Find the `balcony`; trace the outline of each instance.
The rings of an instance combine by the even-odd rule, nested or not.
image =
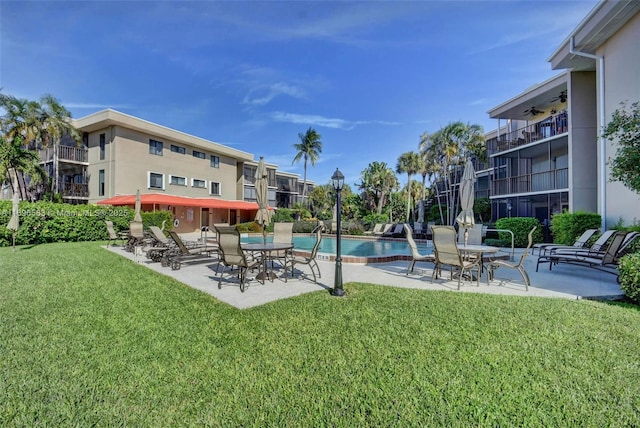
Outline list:
[[[550,116],[538,122],[505,134],[503,134],[498,137],[487,140],[486,144],[489,154],[493,154],[512,149],[555,136],[563,134],[568,132],[568,117],[566,111]]]
[[[556,190],[568,190],[568,168],[562,168],[548,171],[533,173],[505,178],[495,178],[492,182],[492,195],[496,196]]]
[[[88,164],[88,149],[85,147],[63,146],[58,146],[58,160],[64,162],[71,162]],[[40,159],[43,163],[54,161],[54,147],[47,147],[39,150]]]
[[[76,199],[81,198],[88,198],[89,192],[88,184],[74,183],[63,183],[61,191],[63,198],[72,198]]]

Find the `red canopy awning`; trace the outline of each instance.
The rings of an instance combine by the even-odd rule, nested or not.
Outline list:
[[[259,208],[257,203],[237,200],[227,200],[212,198],[192,198],[180,196],[163,194],[151,193],[153,194],[141,194],[141,201],[143,205],[157,204],[160,205],[166,205],[220,209],[255,210]],[[97,202],[101,205],[110,205],[114,206],[135,205],[135,195],[120,195]]]

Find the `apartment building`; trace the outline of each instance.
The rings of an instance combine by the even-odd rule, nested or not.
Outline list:
[[[565,70],[560,74],[527,90],[490,110],[489,116],[498,120],[498,128],[487,135],[487,149],[491,163],[489,171],[493,219],[510,216],[529,216],[538,218],[543,223],[549,221],[554,212],[583,210],[601,213],[604,227],[610,227],[620,219],[628,224],[640,219],[640,196],[624,187],[621,183],[611,182],[607,161],[615,155],[615,145],[602,140],[599,136],[602,128],[622,101],[634,102],[640,100],[640,50],[637,45],[640,38],[640,1],[601,1],[548,59],[554,70]]]
[[[76,120],[73,125],[83,133],[83,146],[79,148],[68,146],[61,149],[60,154],[72,149],[79,151],[72,156],[80,156],[81,161],[74,161],[81,169],[68,174],[67,159],[60,156],[59,179],[62,183],[73,180],[82,183],[83,191],[82,202],[133,206],[136,191],[140,191],[142,198],[142,210],[147,211],[161,209],[173,211],[177,232],[189,232],[215,223],[226,222],[233,224],[254,219],[257,208],[255,201],[255,171],[257,164],[252,154],[222,145],[116,111],[107,109]],[[279,173],[276,165],[269,164],[270,194],[270,206],[278,207],[278,201],[283,199],[277,187]]]

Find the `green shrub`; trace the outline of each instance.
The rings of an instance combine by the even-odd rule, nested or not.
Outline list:
[[[162,228],[164,221],[164,230],[169,231],[173,229],[173,215],[171,211],[159,210],[160,211],[148,212],[142,212],[141,215],[144,227],[147,228],[151,226],[156,226]]]
[[[629,254],[621,258],[618,266],[620,287],[627,297],[639,303],[640,303],[640,253],[635,253],[633,254]]]
[[[286,208],[280,208],[276,209],[274,214],[272,218],[272,222],[294,222],[295,220],[295,210],[290,209]]]
[[[249,221],[251,222],[240,223],[236,225],[237,230],[241,233],[262,233],[263,230],[261,226],[257,223],[253,221]]]
[[[508,218],[502,218],[496,221],[496,229],[503,229],[510,230],[514,235],[514,246],[521,248],[528,246],[528,235],[531,229],[535,226],[538,226],[533,236],[533,243],[538,243],[543,242],[543,235],[541,223],[536,218],[530,217],[510,217]],[[498,232],[501,241],[511,243],[511,235],[507,232]]]
[[[375,224],[382,223],[388,223],[388,216],[385,214],[379,214],[373,213],[363,216],[362,221],[363,227],[367,230],[372,230]]]
[[[27,245],[55,242],[82,241],[91,241],[107,239],[107,230],[103,220],[112,220],[116,229],[128,229],[129,222],[133,217],[133,210],[125,207],[107,207],[92,205],[77,205],[63,204],[45,201],[33,202],[22,201],[19,206],[20,212],[20,227],[16,235],[16,244]],[[6,224],[11,216],[11,201],[3,201],[0,205],[0,224]],[[6,245],[7,238],[11,238],[11,232],[2,227],[0,234],[5,236],[1,240],[3,245]]]
[[[436,204],[431,207],[428,221],[432,221],[436,224],[441,224],[440,207],[442,210],[442,215],[444,219],[445,223],[446,223],[448,216],[448,210],[446,205],[438,205]]]
[[[599,229],[601,225],[601,216],[596,213],[590,213],[579,211],[572,213],[562,213],[554,214],[551,220],[550,228],[554,238],[554,243],[562,245],[572,245],[581,234],[588,229]]]
[[[33,202],[21,201],[19,206],[20,214],[20,228],[16,235],[16,245],[29,245],[56,242],[85,241],[95,241],[108,239],[108,235],[104,221],[109,220],[113,222],[115,231],[125,230],[129,228],[129,223],[133,220],[134,210],[128,207],[117,207],[93,205],[74,205],[43,201]],[[12,201],[0,201],[0,246],[10,245],[12,240],[12,232],[7,230],[6,226],[12,214]],[[170,211],[142,212],[143,223],[146,228],[152,225],[160,227],[165,220],[165,230],[171,230],[173,217]]]
[[[356,221],[349,221],[344,228],[347,234],[352,235],[364,235],[364,230],[365,230],[361,223],[360,223]]]
[[[314,219],[308,219],[310,220],[305,220],[298,222],[294,222],[293,231],[293,233],[311,233],[318,225],[318,221]]]

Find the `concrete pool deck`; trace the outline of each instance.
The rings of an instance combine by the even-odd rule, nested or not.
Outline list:
[[[342,264],[343,282],[348,295],[350,282],[362,282],[394,287],[419,289],[434,291],[470,292],[528,297],[541,297],[575,299],[587,298],[602,299],[620,298],[624,295],[617,283],[614,275],[583,267],[567,265],[558,265],[551,271],[545,266],[535,273],[536,257],[530,255],[524,263],[531,280],[529,291],[525,291],[521,276],[516,270],[500,268],[491,284],[487,285],[486,276],[482,275],[479,288],[475,282],[463,281],[460,291],[457,290],[457,280],[450,281],[447,274],[431,283],[433,263],[418,263],[412,274],[406,275],[408,261],[399,261],[364,265],[358,264]],[[224,275],[221,290],[217,287],[218,277],[215,271],[217,258],[206,259],[196,263],[184,263],[181,269],[173,271],[168,267],[162,267],[160,263],[154,263],[142,255],[137,261],[135,256],[119,247],[111,246],[106,249],[162,274],[169,276],[186,285],[204,292],[230,305],[240,309],[250,308],[278,300],[316,291],[328,292],[334,286],[335,262],[318,260],[322,276],[315,284],[306,265],[296,269],[296,273],[300,271],[310,274],[307,278],[301,275],[287,281],[280,278],[262,284],[255,279],[249,282],[246,290],[243,294],[231,275]],[[519,259],[522,250],[516,249],[515,258]]]

